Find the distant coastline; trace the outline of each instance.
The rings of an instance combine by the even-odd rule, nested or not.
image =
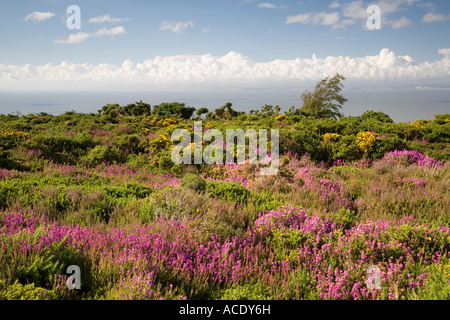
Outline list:
[[[205,107],[211,109],[215,109],[227,102],[231,102],[235,110],[248,112],[253,109],[259,109],[266,104],[274,106],[278,105],[286,112],[290,106],[301,107],[301,89],[269,90],[259,90],[191,91],[104,92],[12,92],[0,91],[0,114],[28,114],[45,112],[56,115],[72,110],[82,113],[95,113],[104,105],[111,103],[116,103],[123,105],[141,100],[152,105],[159,104],[163,102],[183,102],[190,106],[198,108]],[[343,93],[349,101],[344,105],[343,111],[345,116],[358,116],[369,110],[385,112],[396,122],[408,122],[420,119],[434,119],[434,115],[448,113],[450,109],[450,89],[440,89],[406,90],[399,89],[390,90],[344,90]]]

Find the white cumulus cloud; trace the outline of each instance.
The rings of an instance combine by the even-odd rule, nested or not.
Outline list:
[[[190,88],[214,86],[235,87],[242,89],[249,89],[262,85],[273,87],[281,87],[297,85],[301,82],[313,82],[338,73],[345,75],[350,81],[390,81],[397,84],[413,81],[420,82],[438,79],[439,83],[450,84],[450,48],[443,48],[438,51],[443,56],[440,60],[417,62],[410,56],[401,56],[388,49],[383,49],[378,55],[361,57],[329,56],[325,58],[319,58],[315,55],[306,59],[283,60],[279,59],[267,62],[254,62],[248,57],[236,52],[231,52],[223,56],[204,55],[157,57],[137,63],[129,60],[120,65],[110,64],[76,64],[67,62],[34,66],[28,65],[0,65],[0,86],[5,90],[19,90],[25,88],[29,90],[41,90],[45,89],[58,90],[90,90],[94,88],[98,90],[115,90],[119,89],[144,90],[155,88]]]
[[[286,17],[286,24],[300,23],[305,24],[330,26],[334,29],[345,28],[350,25],[360,23],[363,29],[368,30],[366,27],[366,21],[372,15],[366,11],[371,3],[379,6],[381,10],[383,23],[381,25],[387,25],[394,29],[404,28],[411,25],[412,21],[404,16],[397,20],[390,20],[389,15],[400,12],[406,11],[409,7],[422,0],[382,0],[375,3],[358,0],[342,4],[336,1],[327,6],[336,12],[319,12],[301,13],[297,15],[291,15]]]
[[[71,34],[67,40],[56,40],[53,42],[60,44],[78,44],[83,42],[89,38],[94,37],[114,36],[118,35],[125,34],[127,33],[125,28],[123,26],[119,26],[110,29],[106,28],[99,29],[99,30],[93,33],[88,33],[80,32],[75,34]]]
[[[36,11],[32,13],[31,13],[24,18],[24,21],[28,22],[29,21],[36,23],[40,22],[45,21],[55,16],[55,14],[51,12],[42,12]]]
[[[324,25],[336,25],[340,20],[340,14],[337,12],[333,12],[335,13],[328,14],[324,14],[321,20],[321,24]]]
[[[113,18],[111,15],[107,14],[105,15],[99,16],[89,19],[89,22],[92,23],[100,24],[109,22],[110,23],[114,23],[112,24],[119,23],[125,21],[129,21],[132,19],[128,18]]]
[[[286,24],[300,23],[304,24],[308,24],[311,20],[312,14],[310,13],[306,13],[308,14],[300,14],[293,16],[288,16],[286,20]]]
[[[269,9],[273,8],[277,8],[277,6],[273,4],[266,2],[258,4],[258,7],[263,8],[269,8]]]
[[[301,14],[294,16],[288,16],[286,20],[286,24],[290,24],[297,23],[317,25],[318,24],[326,26],[333,26],[333,30],[334,29],[341,27],[340,21],[341,21],[339,12],[335,12],[331,13],[319,12],[321,13],[311,13]]]
[[[55,40],[55,43],[64,44],[78,44],[83,42],[88,39],[91,35],[89,33],[79,32],[80,33],[72,34],[71,34],[67,40]]]
[[[450,48],[445,48],[447,49],[439,49],[438,53],[444,56],[449,57],[450,55]]]
[[[160,26],[160,31],[164,31],[168,30],[173,32],[175,33],[179,33],[185,30],[189,27],[193,28],[195,26],[194,25],[193,21],[189,20],[190,21],[182,22],[171,22],[163,21]]]
[[[124,27],[123,26],[120,26],[109,29],[107,28],[103,28],[99,30],[94,33],[93,34],[94,37],[111,36],[113,36],[127,33]]]
[[[408,26],[411,25],[412,21],[411,20],[406,18],[407,17],[403,17],[398,20],[394,21],[390,21],[389,24],[391,24],[392,28],[395,29],[403,28]]]
[[[422,22],[426,23],[439,22],[444,22],[450,20],[450,14],[446,15],[442,14],[436,14],[431,12],[429,13],[428,13],[423,17]]]
[[[278,6],[274,4],[267,2],[262,2],[264,3],[259,3],[258,6],[259,8],[274,9],[278,8],[281,9],[286,9],[286,6]]]
[[[340,7],[340,3],[337,1],[335,1],[331,3],[328,7],[333,9],[338,8]]]

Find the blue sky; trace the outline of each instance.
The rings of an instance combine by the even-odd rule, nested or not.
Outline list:
[[[254,83],[309,81],[320,78],[330,72],[340,71],[350,78],[371,81],[389,80],[393,82],[426,86],[440,84],[448,87],[450,83],[450,2],[446,0],[435,1],[419,0],[352,1],[316,0],[293,1],[273,0],[168,0],[164,1],[122,0],[3,0],[0,15],[0,88],[11,90],[25,87],[30,89],[88,87],[102,88],[102,84],[111,81],[130,89],[137,85],[144,89],[148,84],[175,83],[220,83],[236,81],[236,85]],[[368,17],[367,6],[375,4],[381,8],[382,25],[380,30],[367,30],[366,23]],[[71,5],[78,5],[81,10],[81,30],[68,30],[66,8]]]

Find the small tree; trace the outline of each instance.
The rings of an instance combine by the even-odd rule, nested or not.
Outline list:
[[[174,117],[189,120],[193,115],[196,109],[196,108],[192,107],[188,107],[183,103],[174,102],[172,103],[163,103],[159,105],[153,107],[152,116],[169,118]]]
[[[336,119],[344,115],[340,112],[344,103],[348,101],[347,99],[343,97],[340,93],[343,87],[342,83],[346,78],[338,73],[334,77],[330,78],[328,77],[320,81],[316,86],[314,92],[307,91],[302,94],[303,104],[300,110],[301,111],[320,119],[325,118],[331,118]]]
[[[139,102],[133,103],[123,107],[122,110],[124,115],[131,116],[146,116],[150,115],[151,111],[151,107],[150,104],[145,103],[141,101]]]
[[[274,109],[272,105],[266,105],[268,104],[264,105],[261,109],[261,110],[260,114],[269,116],[269,117],[273,115],[274,115]]]
[[[111,116],[109,117],[115,118],[119,117],[121,114],[121,108],[119,104],[108,104],[104,106],[103,106],[101,110],[98,110],[99,114],[104,115]]]
[[[232,108],[232,103],[228,102],[225,105],[215,110],[214,109],[214,113],[208,114],[207,119],[210,120],[229,120],[234,118],[242,114],[236,111]]]
[[[274,109],[277,115],[281,113],[281,109],[280,106],[277,105],[277,107],[276,105]]]
[[[208,109],[203,107],[203,108],[198,109],[196,113],[197,117],[197,119],[201,119],[202,115],[204,114],[208,114],[209,110]]]

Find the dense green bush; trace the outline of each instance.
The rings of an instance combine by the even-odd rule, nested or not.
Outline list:
[[[217,197],[224,200],[228,202],[234,202],[244,204],[246,203],[251,192],[244,187],[236,183],[230,182],[223,182],[207,181],[206,185],[206,189],[211,197]]]
[[[121,152],[118,148],[114,146],[104,145],[98,145],[91,149],[88,154],[79,159],[83,162],[89,164],[93,166],[100,164],[104,162],[125,162],[126,158],[123,152]]]
[[[173,102],[175,103],[161,103],[163,104],[153,106],[152,115],[153,116],[164,118],[171,118],[173,117],[185,119],[190,119],[193,115],[196,109],[196,108],[192,107],[188,107],[183,103]]]
[[[95,147],[91,136],[86,133],[82,133],[71,136],[58,135],[46,134],[40,134],[32,136],[25,144],[28,149],[33,150],[40,150],[43,156],[54,160],[55,162],[72,164],[76,164],[78,158],[84,156],[90,148]]]
[[[207,188],[207,183],[205,179],[204,179],[198,175],[190,173],[188,173],[182,178],[181,182],[181,186],[196,191],[203,191]]]
[[[380,122],[388,123],[392,123],[394,122],[389,115],[386,114],[382,112],[368,111],[367,111],[361,115],[360,118],[363,121],[374,120]]]
[[[390,136],[385,137],[382,139],[377,139],[374,149],[371,154],[372,159],[378,159],[382,158],[384,154],[395,150],[400,150],[404,149],[408,146],[407,145],[404,140],[401,139],[396,136],[392,135],[388,135]]]
[[[153,192],[153,188],[143,185],[136,183],[127,183],[120,186],[108,186],[104,189],[106,194],[114,198],[131,198],[142,199],[147,197]]]
[[[40,287],[36,287],[34,283],[23,285],[17,280],[14,284],[8,286],[4,285],[3,286],[0,280],[0,300],[28,300],[26,301],[35,300],[61,300],[54,291],[45,289]]]
[[[220,300],[239,300],[243,301],[250,300],[277,300],[270,291],[271,287],[261,282],[258,282],[254,284],[248,284],[233,286],[225,290],[220,297]]]
[[[450,122],[446,122],[448,123],[440,125],[432,124],[431,126],[431,130],[423,135],[423,138],[428,140],[429,142],[433,142],[450,143]]]

